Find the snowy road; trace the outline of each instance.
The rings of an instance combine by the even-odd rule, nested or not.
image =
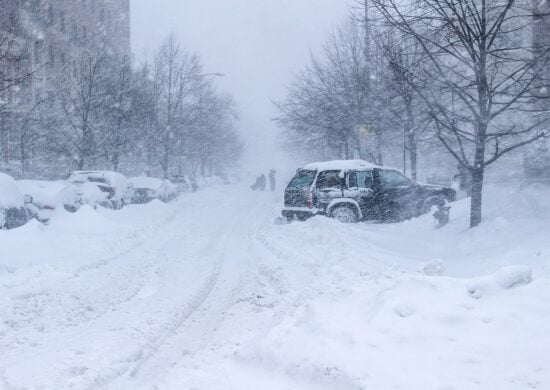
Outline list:
[[[345,389],[511,389],[550,387],[549,361],[544,351],[550,349],[550,338],[543,324],[550,319],[546,298],[550,292],[550,246],[547,242],[550,211],[547,202],[535,207],[528,193],[509,216],[494,214],[484,228],[472,233],[465,230],[467,206],[455,206],[457,219],[445,230],[435,231],[429,218],[396,225],[343,225],[321,218],[289,225],[275,225],[280,198],[271,194],[254,194],[238,186],[222,186],[183,196],[172,204],[155,203],[129,207],[119,212],[84,209],[75,215],[60,213],[47,228],[34,223],[16,231],[0,232],[0,390],[39,389]],[[523,223],[521,232],[511,222]]]

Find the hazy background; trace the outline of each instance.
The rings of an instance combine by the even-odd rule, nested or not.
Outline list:
[[[271,101],[280,99],[285,93],[285,86],[292,80],[292,75],[306,64],[311,51],[319,51],[331,30],[346,17],[353,0],[132,0],[132,43],[136,60],[153,55],[156,48],[170,32],[174,32],[184,46],[202,56],[206,72],[222,72],[227,76],[217,81],[221,87],[235,97],[241,118],[241,128],[247,147],[243,163],[253,166],[253,170],[265,170],[273,167],[282,168],[285,160],[277,145],[277,129],[270,119],[276,114]]]

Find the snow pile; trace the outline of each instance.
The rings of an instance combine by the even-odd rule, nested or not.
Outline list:
[[[20,207],[24,207],[24,199],[23,195],[17,186],[16,181],[12,177],[0,172],[0,209],[5,208]]]
[[[550,292],[550,283],[546,280],[528,282],[530,273],[527,268],[520,267],[513,269],[503,269],[483,279],[499,287],[489,295],[471,297],[471,285],[477,281],[469,279],[398,274],[369,280],[359,278],[352,283],[348,280],[346,292],[337,286],[312,300],[301,305],[265,335],[255,340],[258,344],[237,350],[235,357],[242,369],[251,365],[260,365],[265,372],[274,371],[293,380],[300,388],[377,389],[381,390],[401,388],[411,390],[440,389],[489,389],[512,390],[526,388],[548,388],[550,381],[547,352],[550,347],[546,324],[550,318],[550,308],[547,304],[547,297]]]

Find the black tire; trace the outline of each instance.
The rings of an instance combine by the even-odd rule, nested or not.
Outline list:
[[[341,206],[336,206],[330,211],[329,218],[335,219],[342,223],[356,223],[360,220],[357,214],[350,206],[346,205],[339,205]]]

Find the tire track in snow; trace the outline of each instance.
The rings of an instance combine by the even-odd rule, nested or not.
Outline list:
[[[127,389],[127,384],[117,388],[118,382],[126,380],[136,383],[143,377],[142,371],[148,372],[149,367],[158,367],[156,361],[168,362],[168,366],[173,365],[188,346],[190,342],[200,344],[206,343],[212,327],[204,326],[206,322],[217,322],[212,318],[222,316],[224,311],[235,301],[235,296],[240,287],[239,283],[242,273],[246,268],[236,270],[236,275],[228,275],[227,268],[231,269],[237,264],[227,264],[235,258],[231,248],[242,239],[246,240],[250,235],[242,232],[248,232],[251,223],[257,219],[258,214],[265,208],[265,204],[260,204],[253,208],[246,207],[245,212],[239,208],[235,208],[230,222],[222,227],[218,233],[221,238],[213,247],[202,247],[194,256],[200,258],[215,258],[215,264],[211,270],[209,275],[190,300],[186,299],[185,303],[178,308],[178,316],[172,319],[168,327],[148,341],[145,345],[141,346],[138,354],[130,359],[129,365],[123,370],[106,375],[101,375],[101,383],[89,387],[89,389],[110,388],[116,388]],[[194,334],[191,338],[186,330],[186,323],[197,314],[199,318],[194,323],[199,324],[200,334]],[[174,354],[173,345],[181,342],[181,348]],[[241,253],[236,256],[247,254]],[[215,236],[214,232],[210,233]]]

